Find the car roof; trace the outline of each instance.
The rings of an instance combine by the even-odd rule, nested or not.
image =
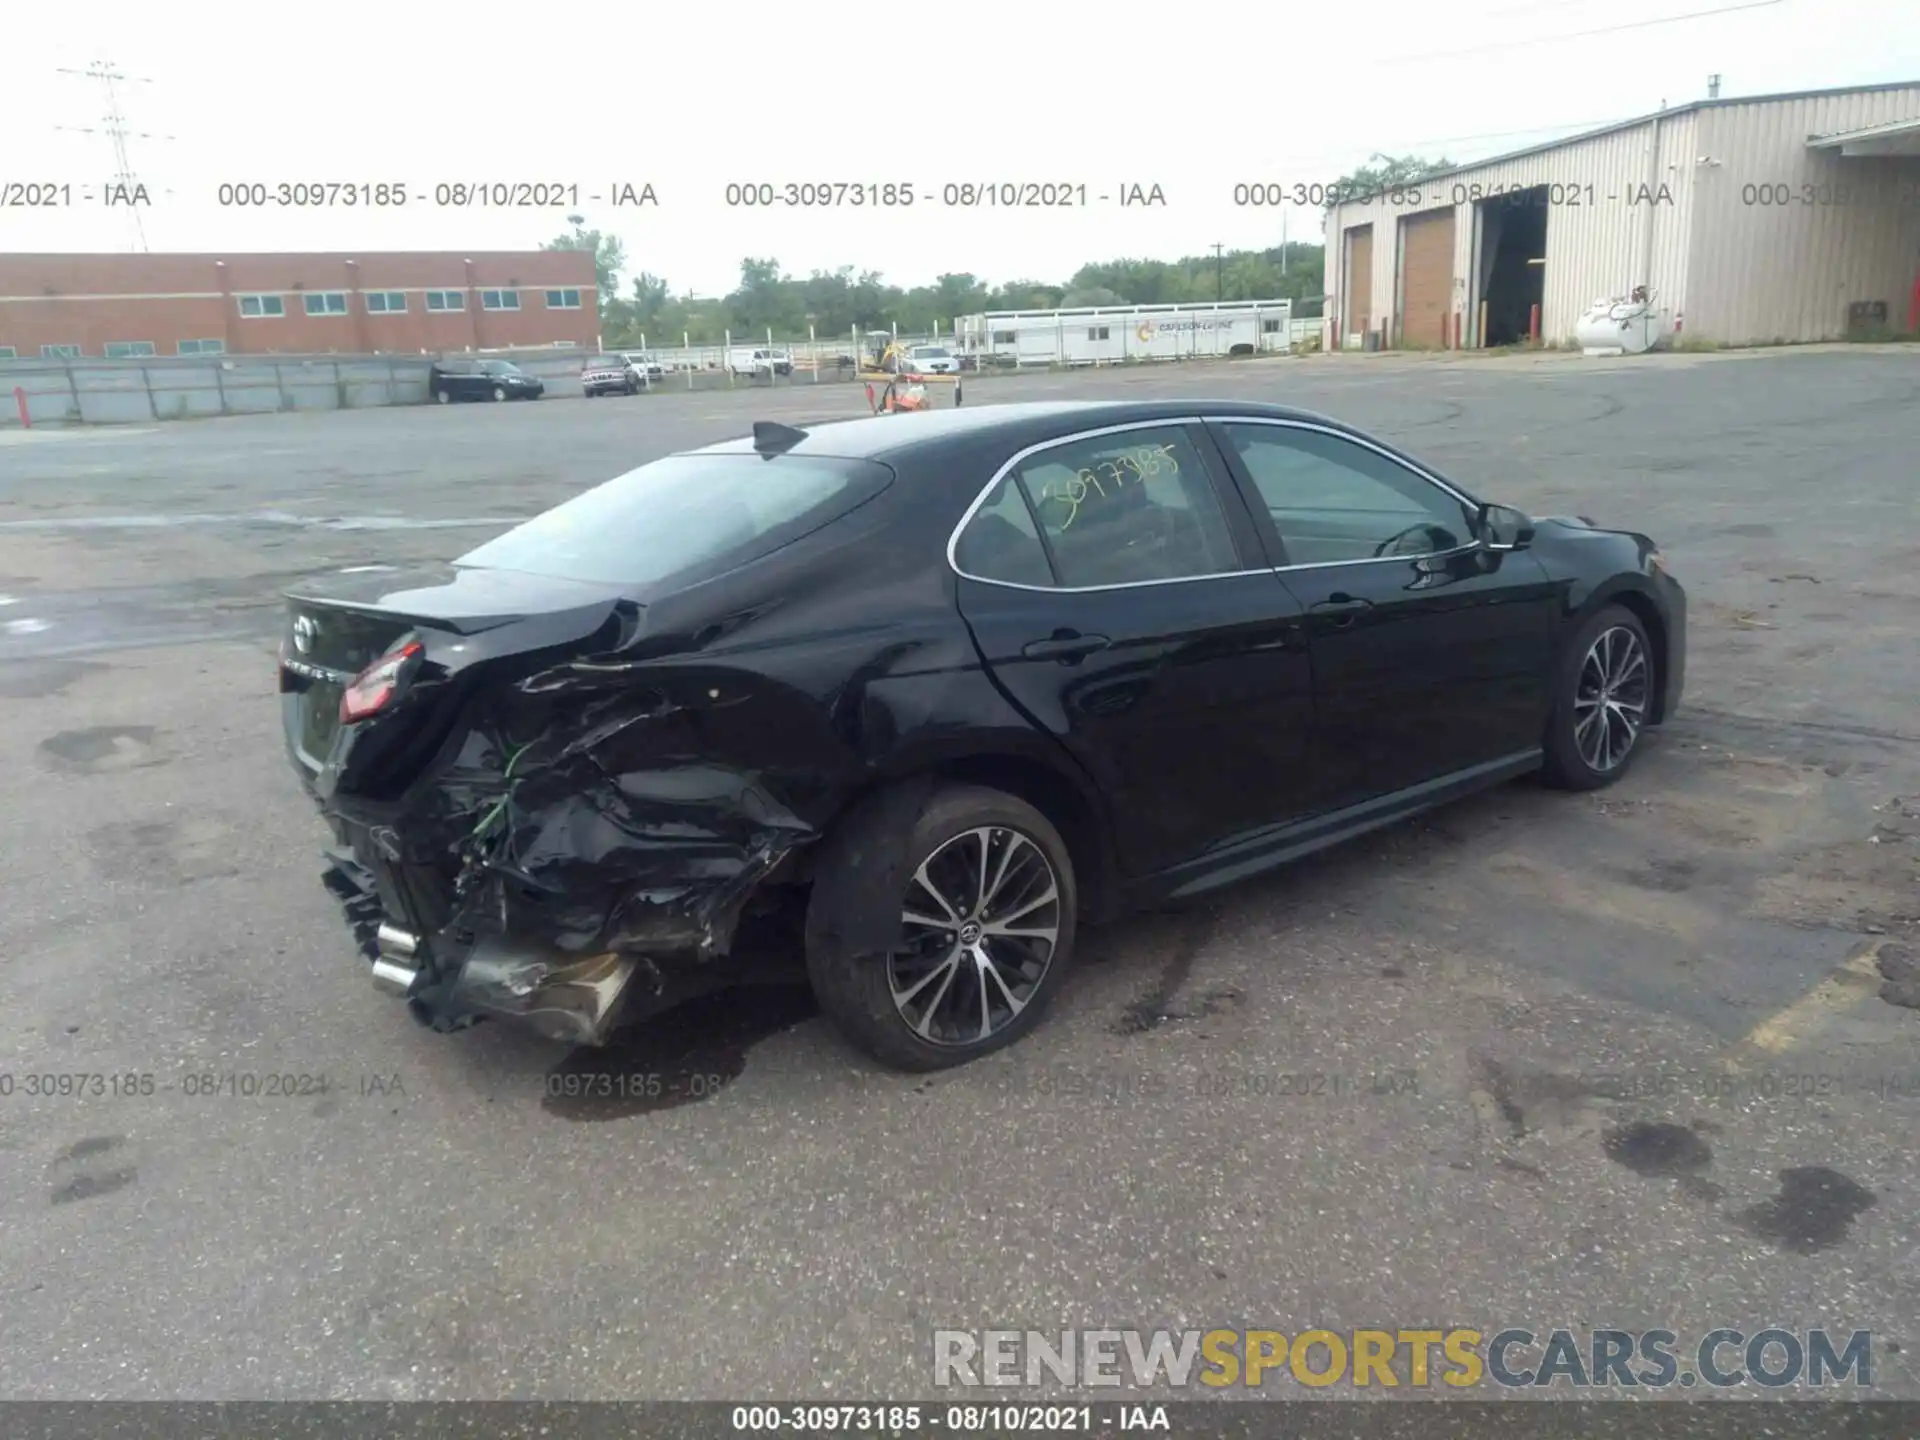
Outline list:
[[[1089,428],[1140,421],[1243,417],[1301,420],[1361,436],[1353,427],[1312,412],[1253,401],[1230,399],[1186,399],[1182,400],[1024,402],[950,408],[875,417],[835,418],[794,424],[807,435],[784,452],[792,455],[891,461],[928,457],[957,441],[1002,440],[1015,449]],[[751,453],[755,447],[750,435],[708,445],[693,453]]]

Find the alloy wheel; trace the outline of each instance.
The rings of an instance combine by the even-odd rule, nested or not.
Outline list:
[[[1574,740],[1582,760],[1596,773],[1609,773],[1621,765],[1633,749],[1645,721],[1651,676],[1646,651],[1637,633],[1623,625],[1605,629],[1590,646],[1579,671],[1574,702]]]
[[[904,946],[887,957],[889,989],[898,1015],[921,1041],[942,1046],[974,1046],[987,1040],[1018,1018],[1039,990],[1054,957],[1061,921],[1061,889],[1052,864],[1038,843],[1011,827],[994,825],[972,828],[944,842],[917,868],[908,884],[902,914],[906,935]]]

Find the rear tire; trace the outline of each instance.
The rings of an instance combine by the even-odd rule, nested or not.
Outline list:
[[[932,792],[906,839],[905,893],[889,903],[901,906],[900,942],[888,953],[850,953],[821,939],[849,929],[840,912],[872,899],[849,888],[816,879],[808,917],[807,970],[822,1010],[847,1039],[886,1065],[909,1072],[935,1071],[964,1064],[1012,1044],[1037,1025],[1068,971],[1074,946],[1077,893],[1070,853],[1054,826],[1034,807],[1014,796],[983,787],[956,784]],[[855,812],[827,842],[817,873],[834,875],[844,855],[899,845],[898,836],[880,824],[883,807],[869,803]]]
[[[434,397],[437,403],[444,405],[450,403],[452,398],[450,392],[444,388],[434,391]]]
[[[1575,791],[1590,791],[1612,785],[1624,775],[1641,749],[1656,693],[1653,652],[1646,630],[1637,616],[1620,605],[1605,606],[1580,627],[1562,655],[1556,682],[1555,701],[1544,738],[1545,778],[1554,787]]]

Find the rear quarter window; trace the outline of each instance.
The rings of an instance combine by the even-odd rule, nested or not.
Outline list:
[[[1048,556],[1025,497],[1010,475],[1001,480],[960,533],[954,549],[954,564],[964,574],[987,580],[1030,587],[1051,588],[1055,582]]]
[[[845,515],[879,494],[893,479],[891,468],[869,461],[788,455],[765,459],[750,452],[673,456],[638,468],[579,495],[460,557],[460,563],[637,588],[673,588],[694,584],[770,554]]]

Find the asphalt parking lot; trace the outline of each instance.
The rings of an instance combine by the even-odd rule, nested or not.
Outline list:
[[[774,418],[799,422],[859,408],[854,386],[241,418],[127,430],[0,435],[0,830],[9,869],[0,929],[0,1335],[0,1395],[16,1398],[869,1398],[929,1395],[934,1328],[1456,1326],[1873,1329],[1875,1391],[1918,1399],[1920,1016],[1876,971],[1920,950],[1920,544],[1913,484],[1920,441],[1920,346],[1586,361],[1337,358],[970,382],[967,403],[1062,394],[1252,394],[1337,414],[1404,445],[1487,498],[1651,532],[1692,596],[1687,706],[1618,788],[1581,798],[1517,784],[1180,911],[1096,931],[1048,1023],[1014,1050],[930,1080],[882,1072],[840,1045],[799,991],[703,1004],[650,1024],[610,1055],[585,1058],[499,1027],[436,1037],[372,991],[318,875],[319,828],[282,756],[274,675],[278,587],[306,574],[443,557],[628,466]],[[567,1093],[594,1072],[666,1076],[658,1094],[592,1099]],[[28,1095],[28,1076],[103,1076],[106,1094]]]

